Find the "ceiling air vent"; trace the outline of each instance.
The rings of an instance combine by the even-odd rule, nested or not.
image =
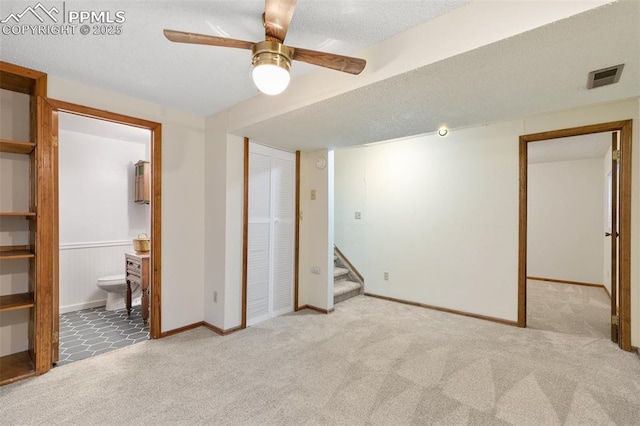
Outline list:
[[[622,71],[624,67],[624,64],[614,66],[594,71],[589,72],[588,77],[587,89],[591,89],[599,87],[616,83],[619,81]]]

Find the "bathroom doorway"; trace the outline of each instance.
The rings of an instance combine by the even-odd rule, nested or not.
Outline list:
[[[58,114],[58,173],[59,287],[59,356],[57,365],[62,365],[144,341],[149,339],[147,281],[142,285],[140,274],[128,277],[128,264],[137,260],[140,267],[147,266],[148,253],[135,250],[133,238],[147,239],[150,232],[150,203],[148,191],[148,173],[144,175],[144,168],[150,164],[150,148],[151,134],[149,130],[62,112]],[[139,176],[147,182],[138,182],[138,167],[143,171]],[[150,250],[139,243],[137,249]],[[143,298],[147,308],[143,309]]]
[[[139,207],[150,210],[133,220],[139,225],[130,228],[130,233],[141,229],[139,217],[146,217],[149,223],[145,225],[150,238],[150,249],[146,257],[147,261],[149,299],[148,338],[159,338],[161,318],[161,270],[160,243],[161,231],[160,226],[161,210],[161,125],[157,123],[52,99],[41,99],[43,104],[42,125],[46,129],[45,137],[51,139],[52,161],[49,169],[44,171],[55,184],[53,191],[55,214],[51,225],[54,263],[52,302],[53,326],[51,344],[52,363],[57,363],[59,359],[60,329],[59,314],[70,307],[61,306],[60,281],[61,264],[58,250],[60,233],[58,225],[61,221],[58,194],[58,179],[60,172],[59,150],[61,142],[60,122],[68,115],[74,118],[92,119],[103,125],[108,123],[122,125],[121,129],[143,132],[148,142],[144,149],[145,155],[136,156],[131,160],[134,164],[145,157],[150,160],[150,190],[149,205]],[[112,241],[112,247],[118,246],[118,241],[129,244],[132,238],[138,235],[130,235]],[[83,208],[87,215],[94,214],[101,216],[88,202]],[[117,273],[121,275],[125,272],[125,260],[123,256],[118,262],[122,267],[118,267]],[[126,321],[135,321],[136,307],[131,310],[131,317],[126,312]],[[127,183],[127,187],[121,190],[128,198],[132,183]],[[103,320],[95,315],[89,315],[95,324]],[[84,284],[93,291],[97,287],[97,283],[88,283]],[[98,177],[107,181],[114,176],[105,174]],[[96,241],[81,241],[90,245]],[[131,335],[138,331],[127,330]],[[138,335],[131,340],[139,341]],[[126,173],[133,173],[133,164],[131,170]],[[99,229],[102,225],[93,225]],[[90,306],[85,309],[96,309]],[[87,162],[92,161],[84,157]]]

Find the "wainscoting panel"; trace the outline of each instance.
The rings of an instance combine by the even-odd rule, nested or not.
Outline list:
[[[98,288],[96,284],[98,278],[105,276],[125,273],[125,253],[133,251],[131,239],[120,241],[107,241],[84,243],[68,243],[60,244],[59,272],[60,308],[60,313],[65,313],[87,308],[105,305],[106,301],[106,293]]]

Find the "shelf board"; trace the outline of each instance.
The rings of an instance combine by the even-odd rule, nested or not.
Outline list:
[[[36,212],[0,212],[0,217],[28,217],[26,218],[34,217],[36,216]]]
[[[0,357],[0,385],[4,385],[27,377],[35,375],[35,371],[34,366],[29,354],[29,351],[21,352]]]
[[[0,259],[22,259],[31,258],[35,257],[35,254],[29,250],[29,246],[0,246]]]
[[[13,294],[2,296],[0,296],[0,312],[16,310],[24,309],[28,309],[34,306],[34,301],[33,296],[29,293],[22,293],[18,294]]]
[[[12,140],[0,139],[0,152],[12,153],[23,154],[28,154],[32,152],[35,147],[35,143],[31,142],[23,141],[14,141]]]

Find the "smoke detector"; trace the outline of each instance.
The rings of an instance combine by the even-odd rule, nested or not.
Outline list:
[[[587,89],[591,89],[603,86],[617,83],[619,81],[622,71],[624,67],[624,64],[620,64],[615,66],[609,67],[602,69],[589,72],[588,77]]]

